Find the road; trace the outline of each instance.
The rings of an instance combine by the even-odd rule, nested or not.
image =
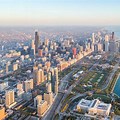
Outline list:
[[[61,84],[59,86],[59,92],[63,92],[64,94],[64,92],[66,88],[67,87],[63,87],[67,85],[65,84],[68,84],[68,80],[69,80],[71,76],[74,71],[75,70],[72,71],[65,76],[61,79]]]
[[[48,111],[42,119],[43,120],[52,120],[53,119],[56,112],[56,111],[60,106],[61,101],[67,96],[65,93],[65,89],[63,89],[63,83],[66,83],[68,79],[69,79],[71,75],[74,71],[71,71],[71,72],[64,77],[63,77],[61,81],[62,81],[62,82],[59,87],[59,92],[55,100],[54,101],[53,105],[51,107],[49,111],[48,109]]]

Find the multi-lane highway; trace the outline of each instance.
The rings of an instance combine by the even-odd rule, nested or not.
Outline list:
[[[54,116],[55,112],[61,101],[64,95],[63,93],[58,93],[58,94],[55,100],[50,109],[42,119],[43,120],[52,120]]]

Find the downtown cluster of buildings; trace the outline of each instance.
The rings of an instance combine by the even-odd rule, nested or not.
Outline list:
[[[110,35],[105,35],[105,37],[102,37],[100,33],[95,34],[93,33],[91,38],[88,38],[84,43],[80,41],[74,41],[72,37],[67,37],[60,39],[60,41],[45,39],[43,43],[40,39],[38,32],[35,32],[35,40],[32,40],[30,46],[24,46],[17,51],[12,51],[11,53],[7,54],[6,55],[7,58],[11,58],[16,57],[10,61],[7,60],[6,64],[2,64],[5,66],[3,72],[6,75],[11,73],[12,74],[16,71],[20,70],[23,67],[27,67],[29,64],[33,68],[25,73],[28,75],[25,79],[24,77],[19,75],[19,79],[15,79],[14,81],[14,85],[11,86],[8,79],[5,79],[5,81],[1,80],[0,85],[0,90],[1,94],[0,103],[1,108],[0,109],[0,115],[4,117],[9,114],[12,114],[12,110],[21,100],[29,101],[33,99],[34,103],[34,104],[30,106],[33,107],[37,110],[37,115],[41,117],[47,112],[52,104],[58,92],[58,89],[60,82],[58,78],[58,72],[65,70],[65,69],[79,60],[85,56],[93,52],[103,51],[108,52],[119,52],[120,48],[120,46],[119,42],[115,39],[114,34]],[[39,89],[42,84],[45,84],[45,90],[43,90],[43,94],[38,94],[35,89]],[[97,104],[101,101],[96,100]],[[92,111],[97,111],[96,109]]]
[[[100,34],[95,35],[93,32],[92,36],[92,40],[94,45],[94,50],[95,52],[100,51],[102,51],[114,53],[119,53],[120,51],[120,42],[118,38],[116,38],[114,32],[111,33],[113,34],[106,34],[104,38],[102,38],[101,39]],[[97,40],[96,42],[96,38],[100,38]]]
[[[113,52],[118,53],[120,52],[120,43],[119,39],[116,39],[113,31],[112,34],[113,35],[105,35],[104,47],[104,51],[107,52],[112,52],[115,53]]]

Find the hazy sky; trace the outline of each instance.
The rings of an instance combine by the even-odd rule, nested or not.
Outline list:
[[[6,26],[9,25],[120,25],[120,0],[0,0],[0,25]]]

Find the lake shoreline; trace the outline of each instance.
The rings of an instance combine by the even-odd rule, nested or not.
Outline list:
[[[113,93],[117,95],[119,98],[120,96],[120,95],[119,95],[116,93],[114,92],[116,91],[114,91],[117,84],[118,80],[120,80],[120,73],[119,73],[116,80],[113,88],[112,89],[112,93]]]

